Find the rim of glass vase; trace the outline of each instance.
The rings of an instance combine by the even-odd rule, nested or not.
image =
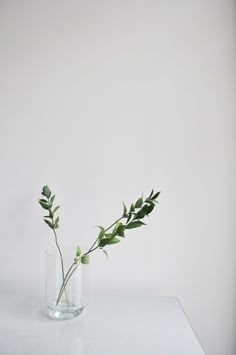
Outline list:
[[[75,257],[76,251],[76,246],[74,245],[61,245],[60,248],[62,252],[62,256],[65,257],[72,256],[70,257]],[[57,259],[61,259],[61,257],[57,248],[56,247],[52,247],[44,250],[45,255],[48,257],[52,257]],[[85,250],[84,248],[83,250]]]

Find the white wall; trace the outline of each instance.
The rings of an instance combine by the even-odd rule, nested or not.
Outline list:
[[[1,284],[15,291],[21,282],[40,292],[43,286],[44,249],[53,244],[53,239],[42,220],[42,213],[36,201],[45,182],[56,192],[61,206],[61,238],[64,244],[81,242],[88,246],[96,236],[95,224],[107,225],[118,217],[122,208],[121,200],[131,203],[141,192],[148,193],[153,186],[162,191],[158,210],[150,217],[147,228],[131,231],[122,244],[110,247],[108,264],[102,255],[95,255],[93,262],[93,292],[116,293],[148,293],[178,296],[205,350],[207,355],[232,355],[236,353],[235,334],[236,329],[235,248],[235,181],[236,173],[234,84],[235,64],[234,44],[235,40],[233,0],[182,0],[178,1],[124,0],[77,1],[73,0],[24,0],[20,1],[2,1],[0,5],[0,77],[1,101],[0,112],[1,202],[0,206],[1,230],[0,266]]]

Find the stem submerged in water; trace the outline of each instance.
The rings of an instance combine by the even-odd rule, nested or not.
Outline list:
[[[71,277],[76,270],[80,264],[81,263],[76,264],[74,261],[66,273],[65,277],[63,277],[63,282],[61,287],[57,298],[56,305],[58,305],[64,291],[66,292],[66,290],[65,288]],[[95,246],[98,240],[98,238],[97,238],[88,251],[81,256],[79,257],[81,258],[89,254],[99,248],[98,244],[95,248]],[[115,225],[116,223],[126,217],[123,216],[121,217],[107,228],[104,230],[107,231]],[[76,266],[73,270],[73,266],[76,265]]]
[[[61,265],[62,273],[63,285],[65,281],[64,263],[63,260],[63,256],[57,240],[57,235],[55,229],[53,229],[53,231],[54,233],[56,246],[60,255],[60,259]],[[65,287],[64,290],[66,298],[67,305],[69,306],[69,303],[67,293]]]
[[[66,286],[70,278],[74,272],[78,267],[80,263],[77,264],[73,263],[70,267],[66,275],[63,283],[60,290],[57,298],[56,305],[58,305],[58,303],[59,303]],[[72,271],[72,269],[75,264],[76,266]],[[71,270],[71,274],[69,276],[69,274]]]

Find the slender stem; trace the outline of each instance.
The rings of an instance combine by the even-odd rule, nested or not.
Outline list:
[[[76,264],[73,262],[68,271],[67,272],[65,277],[63,277],[63,282],[61,287],[57,298],[56,305],[60,302],[61,297],[64,290],[66,291],[65,288],[69,280],[79,265],[80,264]],[[81,257],[89,254],[99,248],[99,245],[95,246],[99,238],[98,237],[86,253],[84,253]],[[126,217],[122,216],[108,227],[108,228],[105,229],[105,233],[106,232],[111,228],[118,222],[124,218]],[[74,265],[76,265],[76,266],[72,271],[72,269]],[[56,240],[57,242],[57,239]],[[62,258],[61,259],[62,261]],[[64,268],[63,269],[64,271]],[[64,276],[64,273],[63,274]]]
[[[63,283],[64,283],[65,277],[64,267],[63,256],[60,248],[58,242],[57,238],[57,234],[54,227],[53,227],[53,231],[55,239],[56,246],[60,255],[61,266],[62,272]],[[67,293],[65,288],[64,292],[65,291],[66,300],[69,307],[69,303]],[[54,226],[54,218],[52,215],[52,225]],[[50,199],[48,196],[47,200],[48,198],[48,204],[50,207]]]
[[[106,227],[105,232],[109,230],[111,228],[118,222],[124,218],[126,217],[123,216],[121,217],[113,223],[107,228]]]
[[[96,248],[97,250],[97,246],[95,249],[93,249],[97,242],[99,238],[97,238],[90,248],[84,255],[88,255],[90,252],[95,250]],[[106,232],[111,228],[118,222],[124,218],[126,217],[123,216],[121,217],[113,223],[107,228],[105,229],[105,233]]]
[[[64,265],[62,253],[58,243],[57,236],[55,229],[53,228],[54,235],[55,237],[55,241],[58,251],[60,255],[61,266],[62,272],[63,284],[65,279]],[[64,290],[65,294],[67,303],[69,306],[69,303],[67,293],[65,288]]]
[[[62,296],[63,290],[65,290],[65,288],[70,278],[75,271],[78,267],[80,263],[77,264],[73,263],[70,268],[68,272],[67,273],[68,276],[69,271],[72,269],[73,265],[77,265],[76,266],[72,271],[70,275],[67,279],[67,280],[64,281],[61,288],[62,289],[59,294],[57,299],[56,306],[59,303]]]
[[[57,298],[56,305],[58,304],[61,296],[63,292],[64,288],[63,286],[71,270],[75,264],[74,262],[70,267],[66,274],[64,278],[64,282],[63,282],[61,287]]]

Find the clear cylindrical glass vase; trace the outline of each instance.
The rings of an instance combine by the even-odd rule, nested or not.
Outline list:
[[[62,258],[57,251],[46,250],[46,273],[45,296],[45,300],[47,313],[51,319],[61,320],[72,319],[76,317],[81,313],[88,303],[89,295],[89,265],[81,263],[80,260],[75,260],[75,252],[76,248],[63,248]]]

